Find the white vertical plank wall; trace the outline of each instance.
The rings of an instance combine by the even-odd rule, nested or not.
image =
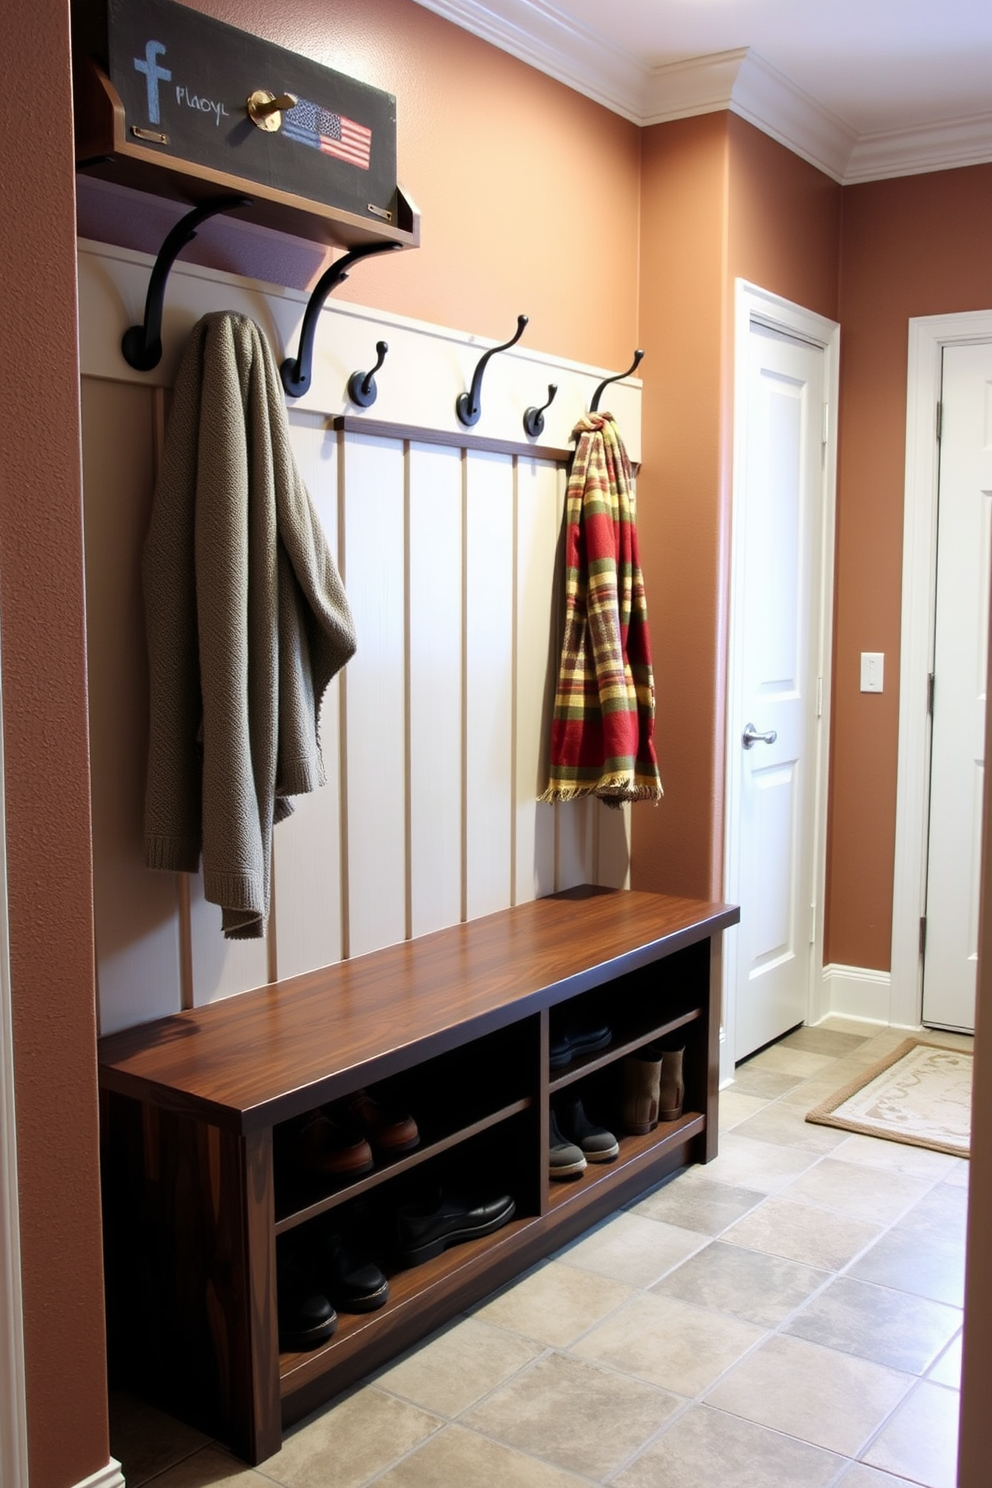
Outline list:
[[[408,680],[409,732],[409,931],[414,937],[459,922],[462,914],[462,657],[463,653],[462,454],[457,448],[414,443],[409,447]]]
[[[464,801],[465,823],[465,919],[475,919],[511,903],[512,812],[514,773],[512,695],[514,462],[509,456],[481,453],[465,460],[465,740]]]
[[[546,784],[551,712],[555,687],[555,662],[558,646],[556,623],[560,585],[555,560],[564,506],[564,469],[534,460],[517,459],[515,664],[516,686],[515,748],[516,752],[514,874],[513,903],[521,903],[554,891],[557,886],[555,872],[555,808],[536,801]]]
[[[273,914],[270,918],[270,975],[289,977],[342,959],[343,949],[341,842],[340,676],[334,679],[325,694],[320,719],[320,740],[326,778],[324,788],[296,799],[293,813],[273,835]],[[295,459],[321,518],[322,527],[335,560],[339,562],[338,439],[317,415],[290,411],[290,431]]]
[[[342,677],[347,815],[346,838],[346,955],[360,955],[401,940],[406,936],[405,599],[405,467],[403,441],[359,436],[342,440],[344,527],[342,572],[355,620],[359,648]]]
[[[288,411],[294,453],[342,573],[356,620],[359,651],[327,691],[320,720],[326,785],[304,798],[274,833],[272,911],[265,941],[224,941],[218,908],[203,899],[202,879],[150,872],[143,865],[142,828],[148,697],[139,559],[149,516],[165,397],[175,375],[185,334],[206,309],[232,308],[253,316],[273,341],[278,359],[294,349],[306,296],[179,263],[169,279],[162,365],[147,375],[132,371],[120,356],[120,336],[140,308],[151,262],[145,255],[86,243],[80,250],[80,310],[96,931],[101,1030],[107,1032],[357,955],[583,881],[627,882],[629,815],[588,802],[555,808],[540,804],[554,686],[557,560],[565,491],[565,463],[527,447],[519,416],[553,374],[563,406],[548,411],[547,445],[563,449],[602,372],[514,347],[484,391],[484,417],[468,436],[456,423],[453,404],[481,354],[472,337],[353,306],[328,307],[321,318],[311,391]],[[344,393],[347,371],[371,363],[371,347],[385,328],[391,351],[376,379],[382,394],[362,430],[357,416],[341,429],[332,420],[354,412]],[[631,455],[639,455],[640,384],[628,382],[611,391]],[[404,384],[417,387],[415,424],[402,416]]]
[[[154,476],[155,390],[145,387],[84,378],[82,389],[82,418],[85,431],[83,473],[86,494],[84,526],[89,662],[88,688],[91,762],[91,806],[93,819],[95,934],[102,1019],[107,1027],[120,1027],[180,1009],[181,987],[177,884],[173,875],[147,872],[143,863],[142,826],[148,702],[140,567],[142,546],[149,519]]]

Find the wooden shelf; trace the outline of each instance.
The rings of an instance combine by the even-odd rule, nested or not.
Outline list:
[[[739,918],[734,906],[586,886],[105,1038],[99,1045],[110,1373],[257,1463],[279,1449],[283,1428],[675,1170],[716,1155],[720,994],[711,973],[713,939]],[[568,1088],[597,1108],[614,1109],[626,1055],[676,1030],[684,1034],[685,1115],[641,1137],[622,1137],[615,1162],[591,1165],[576,1183],[548,1181],[551,1097]],[[389,1276],[390,1298],[377,1313],[339,1316],[338,1330],[324,1346],[305,1353],[278,1353],[277,1251],[308,1237],[307,1226],[332,1214],[345,1233],[360,1222],[372,1258]],[[421,1146],[347,1183],[296,1180],[286,1165],[287,1122],[380,1081],[401,1094],[421,1128]],[[513,1194],[514,1219],[490,1236],[454,1245],[421,1266],[399,1269],[392,1240],[396,1205],[450,1183],[476,1184],[485,1174],[493,1195]],[[553,1018],[598,1018],[606,1008],[614,1035],[609,1047],[552,1073],[547,1064]]]
[[[633,1137],[620,1136],[620,1155],[611,1163],[589,1163],[584,1173],[572,1180],[549,1182],[548,1203],[549,1211],[586,1206],[601,1188],[614,1186],[620,1178],[644,1171],[673,1150],[678,1150],[705,1130],[706,1114],[698,1112],[685,1112],[679,1120],[662,1124],[646,1135]]]
[[[437,1140],[424,1142],[416,1150],[390,1160],[379,1161],[373,1170],[328,1192],[326,1182],[321,1193],[319,1180],[308,1178],[304,1187],[310,1191],[310,1198],[303,1197],[304,1180],[295,1180],[300,1186],[295,1190],[287,1183],[292,1199],[284,1205],[280,1203],[278,1177],[276,1181],[276,1214],[275,1233],[284,1233],[307,1221],[374,1190],[380,1186],[457,1147],[528,1109],[532,1103],[529,1098],[521,1098],[477,1120],[458,1127]]]
[[[393,222],[364,216],[201,164],[186,161],[131,141],[127,133],[124,107],[112,82],[91,58],[79,54],[73,60],[73,82],[76,125],[76,164],[78,172],[191,206],[226,193],[251,196],[251,205],[238,209],[239,219],[329,246],[349,249],[376,242],[393,242],[404,247],[416,248],[420,241],[420,214],[410,198],[397,186]]]
[[[549,1080],[549,1092],[553,1095],[599,1070],[611,1067],[621,1058],[632,1053],[643,1045],[666,1037],[703,1017],[705,1012],[699,1007],[688,1010],[671,1019],[666,1019],[662,1024],[643,1027],[635,1031],[617,1032],[607,1048],[594,1054],[576,1057],[568,1066],[550,1073]]]

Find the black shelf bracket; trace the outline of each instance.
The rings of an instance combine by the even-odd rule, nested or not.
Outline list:
[[[302,397],[308,390],[311,382],[313,345],[320,311],[332,290],[347,277],[352,267],[358,262],[371,255],[401,248],[403,244],[394,242],[372,242],[357,246],[337,260],[325,271],[312,292],[304,315],[297,358],[285,358],[279,371],[285,391],[290,397]]]
[[[169,274],[178,255],[184,246],[193,240],[201,223],[212,216],[251,205],[252,198],[245,196],[226,196],[205,200],[176,223],[165,238],[152,271],[148,286],[143,324],[132,326],[123,334],[121,345],[122,353],[128,364],[137,370],[148,371],[158,365],[162,355],[161,330],[165,291]]]
[[[543,433],[545,424],[544,413],[553,401],[558,389],[556,384],[548,384],[548,400],[539,407],[531,406],[526,409],[523,418],[523,424],[525,432],[531,438],[539,437]]]
[[[601,396],[605,388],[610,384],[633,374],[636,370],[644,356],[644,351],[638,348],[634,355],[634,359],[630,367],[625,371],[605,379],[597,386],[590,405],[590,412],[594,413],[598,411]]]
[[[456,413],[461,423],[469,428],[477,423],[481,414],[481,386],[485,368],[492,356],[513,346],[521,337],[529,319],[527,315],[522,314],[517,317],[517,328],[515,334],[506,342],[492,348],[483,354],[476,367],[469,392],[459,394],[456,400]]]
[[[360,370],[354,372],[349,379],[347,390],[350,401],[360,407],[369,407],[375,402],[378,390],[375,381],[375,374],[382,366],[388,351],[388,343],[381,340],[376,343],[377,361],[367,373]]]

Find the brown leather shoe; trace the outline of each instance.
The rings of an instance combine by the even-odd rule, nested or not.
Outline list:
[[[397,1155],[416,1148],[421,1140],[415,1119],[410,1114],[390,1109],[381,1103],[365,1088],[356,1091],[341,1102],[349,1121],[365,1134],[373,1149],[383,1156]]]
[[[625,1130],[630,1134],[639,1135],[647,1134],[657,1126],[659,1117],[662,1053],[653,1046],[649,1046],[624,1059],[623,1066],[624,1091],[622,1113]]]
[[[369,1171],[374,1166],[373,1154],[369,1142],[360,1132],[336,1120],[323,1109],[317,1109],[305,1116],[294,1134],[292,1142],[292,1157],[297,1166],[316,1173],[353,1177]]]
[[[659,1121],[671,1121],[679,1119],[682,1114],[684,1094],[683,1065],[684,1047],[663,1049],[659,1093]]]

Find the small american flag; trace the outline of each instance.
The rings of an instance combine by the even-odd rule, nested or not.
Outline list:
[[[352,164],[362,169],[369,170],[372,134],[370,129],[352,120],[301,98],[295,107],[284,114],[283,133],[293,140],[320,150],[324,153]]]

